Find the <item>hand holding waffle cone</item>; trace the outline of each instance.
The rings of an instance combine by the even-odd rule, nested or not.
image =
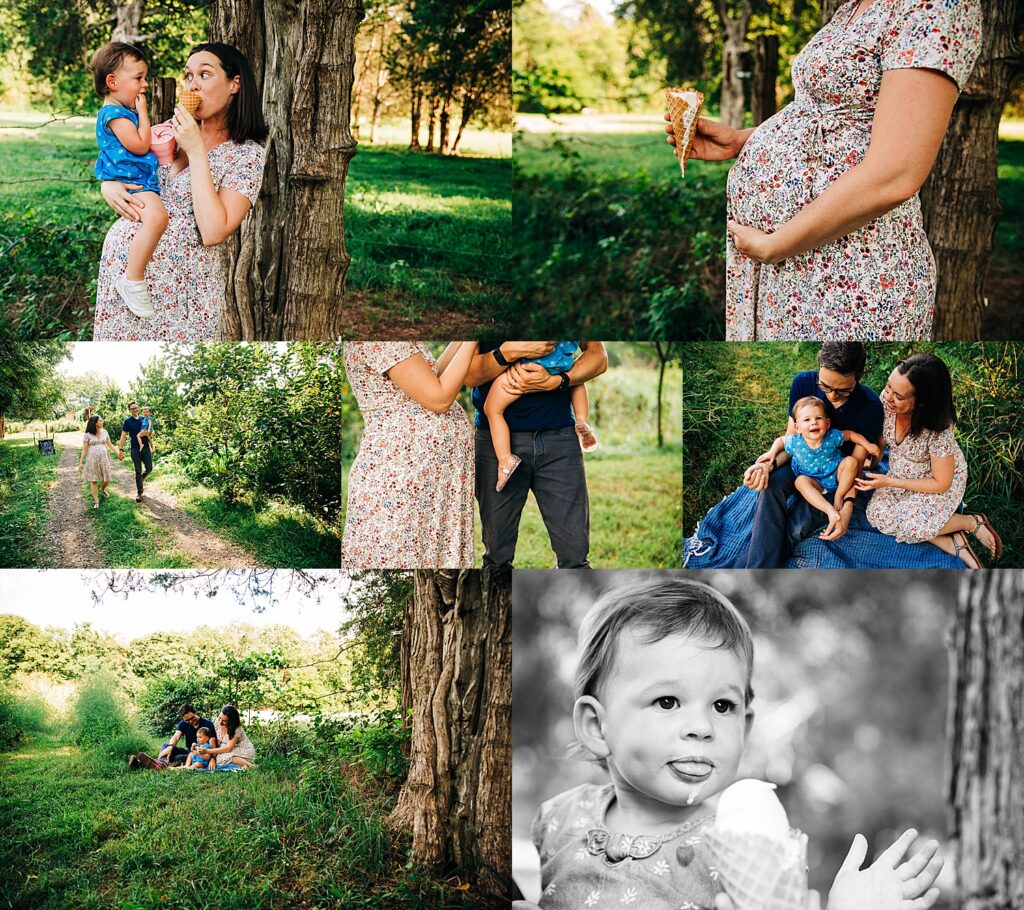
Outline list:
[[[201,98],[199,94],[191,90],[184,90],[178,102],[193,116],[201,103]]]
[[[675,139],[675,153],[680,163],[681,175],[685,177],[685,166],[698,130],[699,113],[704,100],[703,94],[697,91],[678,88],[670,88],[665,91],[668,113]]]

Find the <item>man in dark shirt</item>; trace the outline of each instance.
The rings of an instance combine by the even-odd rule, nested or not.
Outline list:
[[[476,414],[476,493],[479,505],[484,546],[483,566],[512,566],[521,516],[529,491],[533,491],[560,568],[589,567],[589,500],[583,460],[571,407],[571,386],[586,382],[607,370],[607,354],[601,342],[579,342],[582,352],[566,375],[551,375],[539,364],[522,362],[526,358],[543,357],[553,349],[554,342],[481,343],[465,383],[473,388],[472,399]],[[507,408],[504,415],[510,429],[512,452],[522,460],[500,493],[495,491],[498,466],[483,406],[493,380],[508,369],[522,395]]]
[[[170,766],[182,764],[197,740],[196,731],[204,727],[210,731],[211,737],[210,746],[216,748],[216,728],[212,720],[201,717],[190,703],[184,703],[179,710],[180,720],[170,740],[162,746],[156,759],[142,751],[128,761],[131,768],[144,767],[154,770],[164,770]],[[177,745],[183,736],[185,740],[185,749]]]
[[[852,342],[827,342],[822,344],[818,356],[819,370],[799,373],[792,381],[789,402],[791,411],[796,401],[805,396],[814,396],[823,401],[832,429],[856,431],[871,441],[880,440],[884,414],[878,395],[859,382],[867,365],[864,344]],[[795,489],[795,477],[786,452],[773,461],[766,452],[744,474],[744,484],[759,492],[747,562],[747,568],[777,568],[782,566],[792,548],[824,521],[824,515],[816,511],[800,496],[788,516],[785,505]],[[822,535],[822,539],[835,540],[847,532],[855,504],[843,502],[840,521],[829,535]],[[846,442],[842,450],[844,455],[852,454],[859,461],[858,476],[868,454],[859,446]],[[791,435],[797,431],[790,416],[785,435]]]
[[[139,407],[137,401],[130,401],[129,406],[130,416],[124,420],[118,444],[119,455],[123,454],[123,448],[126,437],[130,437],[130,449],[132,461],[134,466],[137,491],[136,501],[141,502],[143,498],[144,481],[152,471],[152,451],[150,447],[148,438],[143,438],[141,445],[138,435],[144,425],[139,415]],[[141,471],[144,465],[146,472]]]

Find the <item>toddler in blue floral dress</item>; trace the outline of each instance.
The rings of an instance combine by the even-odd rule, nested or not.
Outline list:
[[[500,492],[522,460],[512,453],[510,430],[503,414],[508,407],[523,394],[513,388],[508,370],[494,380],[484,402],[483,410],[486,417],[499,468],[496,491]],[[599,443],[589,422],[589,398],[585,385],[581,383],[570,387],[570,395],[576,430],[582,450],[587,453],[599,447]],[[568,373],[574,362],[575,354],[579,347],[579,341],[558,341],[550,353],[542,357],[523,359],[524,363],[535,363],[543,367],[552,375],[561,376]]]
[[[795,433],[777,438],[767,454],[773,461],[784,451],[790,455],[796,489],[807,502],[827,516],[829,525],[821,534],[826,537],[841,519],[841,509],[853,487],[858,469],[858,461],[852,456],[843,457],[841,449],[844,443],[852,442],[863,447],[875,460],[881,457],[880,447],[857,432],[831,429],[823,401],[815,396],[808,396],[798,400],[790,412]],[[831,503],[826,495],[832,496]]]
[[[102,46],[94,55],[91,66],[96,93],[105,99],[96,119],[96,136],[99,152],[94,171],[95,178],[142,186],[140,190],[128,190],[145,202],[141,215],[141,224],[130,243],[124,275],[116,281],[115,288],[129,310],[139,318],[152,318],[154,311],[145,277],[145,270],[168,224],[168,214],[160,198],[157,157],[151,151],[151,130],[145,96],[148,65],[142,51],[129,44],[114,42]]]

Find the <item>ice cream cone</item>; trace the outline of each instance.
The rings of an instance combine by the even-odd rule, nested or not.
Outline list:
[[[197,93],[191,90],[185,90],[180,99],[181,105],[185,107],[188,112],[193,115],[201,103],[201,96]]]
[[[681,175],[685,177],[685,164],[690,153],[697,130],[698,117],[705,96],[698,91],[679,88],[668,88],[665,92],[668,109],[675,139],[675,153],[680,163]]]
[[[808,891],[806,876],[806,835],[792,831],[787,842],[760,834],[722,831],[712,826],[705,830],[703,839],[713,854],[721,883],[737,910],[806,910]]]

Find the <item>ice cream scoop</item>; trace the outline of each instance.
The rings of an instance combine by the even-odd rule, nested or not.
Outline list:
[[[790,829],[787,813],[775,793],[776,785],[750,778],[735,782],[723,792],[719,799],[715,823],[719,830],[740,833],[757,833],[772,838],[780,839],[789,837]]]

